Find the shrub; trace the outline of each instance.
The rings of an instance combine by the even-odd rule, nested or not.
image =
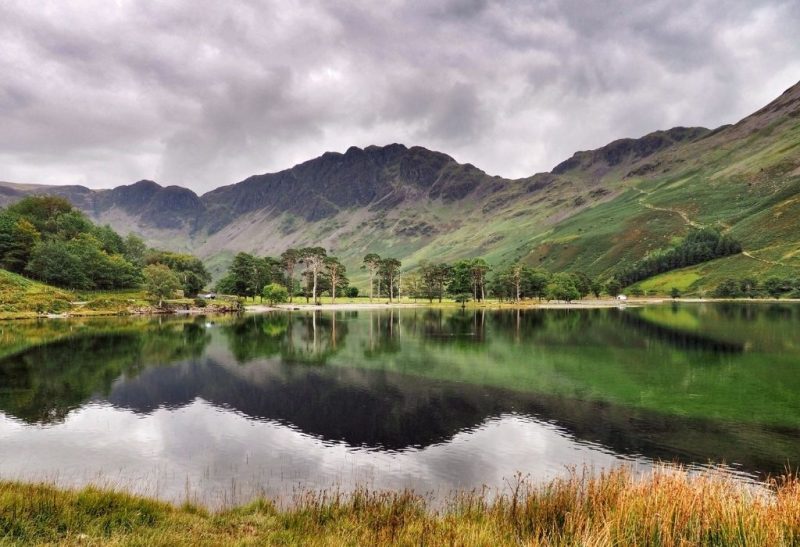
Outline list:
[[[288,291],[284,286],[276,283],[272,283],[264,287],[262,294],[263,298],[271,305],[288,301]]]

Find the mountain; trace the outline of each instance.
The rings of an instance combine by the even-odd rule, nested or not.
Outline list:
[[[620,139],[595,150],[577,152],[548,172],[514,180],[492,176],[469,164],[460,164],[447,154],[399,144],[348,149],[345,153],[330,152],[281,172],[257,175],[199,196],[187,189],[144,181],[107,190],[92,190],[79,186],[43,186],[0,183],[0,204],[6,204],[32,193],[52,193],[68,198],[98,222],[110,224],[122,232],[135,231],[159,246],[192,251],[207,259],[217,274],[237,250],[276,255],[289,246],[322,245],[343,258],[356,278],[361,257],[368,252],[400,257],[408,266],[425,259],[448,260],[480,255],[497,265],[519,259],[554,270],[583,270],[593,275],[607,274],[620,264],[635,260],[687,233],[692,226],[712,226],[736,236],[744,243],[745,254],[713,262],[709,271],[695,271],[680,282],[686,286],[727,273],[762,275],[798,271],[800,259],[800,88],[798,83],[770,104],[737,123],[712,130],[698,127],[678,127],[637,138]]]

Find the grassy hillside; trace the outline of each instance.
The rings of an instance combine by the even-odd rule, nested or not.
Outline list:
[[[32,315],[39,313],[58,313],[68,310],[75,298],[73,293],[31,280],[19,275],[0,269],[0,317]]]
[[[715,286],[721,278],[752,276],[762,279],[772,275],[798,275],[800,271],[800,108],[800,87],[795,86],[770,106],[734,125],[696,141],[651,157],[648,162],[618,181],[615,174],[606,184],[619,186],[623,191],[616,199],[582,211],[545,232],[533,237],[526,261],[552,269],[583,270],[596,275],[610,274],[619,266],[643,256],[649,251],[669,245],[693,227],[713,227],[742,241],[743,254],[660,276],[642,284],[643,288],[658,291],[671,287],[698,292]]]

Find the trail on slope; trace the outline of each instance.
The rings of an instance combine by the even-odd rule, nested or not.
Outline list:
[[[646,208],[653,210],[672,213],[680,216],[687,225],[700,230],[706,226],[690,219],[686,213],[680,210],[655,206],[647,202],[645,198],[653,192],[648,192],[635,186],[630,187],[641,194],[637,201],[641,205]],[[752,251],[742,250],[742,254],[747,257],[767,264],[779,266],[787,266],[782,262],[769,260],[753,255],[752,252],[756,252],[770,248],[765,246],[765,248]],[[724,227],[726,232],[733,228],[729,225],[721,222]]]
[[[655,206],[645,201],[646,197],[650,195],[651,193],[634,186],[630,187],[642,194],[638,199],[639,204],[646,208],[653,210],[671,213],[679,215],[687,225],[699,229],[706,227],[704,225],[690,219],[686,213],[680,210]]]

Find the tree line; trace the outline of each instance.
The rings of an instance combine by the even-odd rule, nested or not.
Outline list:
[[[535,268],[519,263],[494,271],[482,257],[457,261],[451,264],[442,262],[436,263],[423,261],[416,270],[403,274],[403,285],[407,296],[441,302],[444,296],[449,296],[464,304],[467,300],[482,301],[489,295],[501,300],[518,302],[527,299],[571,301],[586,297],[590,294],[598,296],[605,291],[611,292],[613,297],[619,294],[619,287],[613,284],[609,287],[581,272],[568,273],[562,272],[554,274],[540,268]]]
[[[142,239],[133,234],[123,238],[109,226],[98,226],[63,198],[52,196],[31,196],[0,210],[0,267],[61,288],[84,290],[112,290],[144,287],[148,289],[154,288],[153,278],[157,276],[164,290],[157,290],[152,294],[163,299],[181,288],[187,297],[196,295],[211,279],[202,262],[194,256],[148,248]]]
[[[289,248],[278,257],[259,257],[242,251],[236,255],[226,273],[216,285],[216,290],[220,293],[252,298],[258,296],[272,303],[287,301],[292,302],[294,297],[303,297],[317,303],[321,294],[328,293],[334,302],[337,296],[358,297],[358,288],[350,286],[345,265],[335,256],[328,254],[327,250],[321,247]]]
[[[442,301],[447,296],[465,304],[468,300],[481,301],[490,296],[503,300],[518,302],[525,299],[572,301],[594,294],[597,298],[604,292],[616,297],[621,292],[621,284],[614,278],[606,284],[581,272],[553,273],[519,263],[495,271],[483,258],[464,259],[452,263],[422,261],[415,269],[403,271],[401,261],[392,257],[382,257],[374,252],[363,256],[361,268],[367,273],[370,300],[386,298],[390,303],[402,297]],[[340,296],[356,297],[360,293],[356,287],[350,286],[346,268],[339,259],[319,246],[285,250],[279,257],[260,257],[244,252],[238,253],[224,276],[215,287],[219,293],[249,298],[260,297],[272,303],[290,301],[297,296],[317,303],[321,294],[329,294],[333,302]]]
[[[615,277],[622,286],[627,286],[649,277],[665,272],[740,253],[742,249],[741,244],[736,240],[713,229],[692,229],[682,241],[676,246],[657,250],[628,266],[623,268],[616,273]]]
[[[725,278],[713,289],[712,296],[719,298],[737,298],[741,297],[750,298],[769,296],[773,298],[789,297],[794,298],[800,298],[800,277],[783,277],[773,276],[761,282],[752,277],[734,278]]]

